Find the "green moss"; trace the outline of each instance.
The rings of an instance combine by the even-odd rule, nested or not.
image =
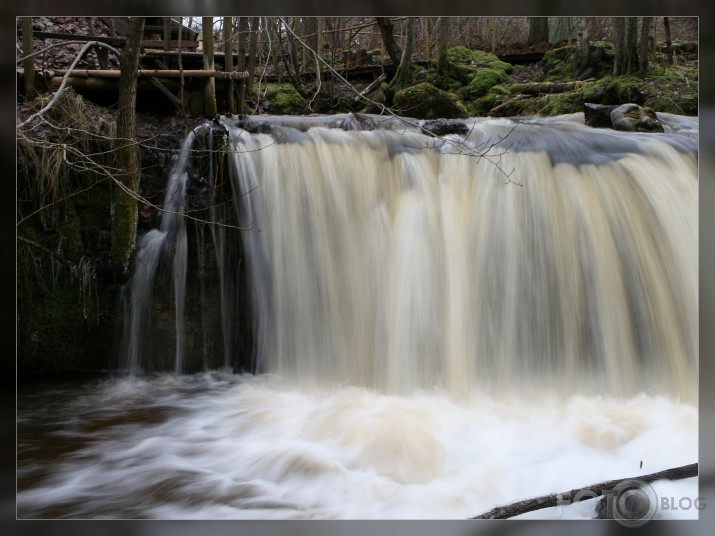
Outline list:
[[[306,113],[308,112],[307,104],[303,98],[291,84],[267,84],[264,94],[265,98],[269,103],[269,109],[271,114],[286,115],[294,115]]]
[[[497,70],[503,71],[508,74],[512,72],[512,66],[509,64],[500,60],[496,55],[480,50],[473,50],[462,46],[452,48],[448,49],[447,54],[448,63],[467,66],[474,68],[481,68],[485,67]]]
[[[395,93],[395,105],[400,113],[411,117],[427,119],[450,118],[464,118],[469,115],[464,104],[453,95],[425,82],[424,82]]]
[[[544,53],[542,64],[546,81],[570,81],[574,79],[573,74],[573,70],[574,46],[567,46],[550,50]]]
[[[486,95],[490,89],[500,83],[507,81],[509,77],[502,71],[489,68],[479,69],[468,85],[468,96],[471,98],[477,98]]]
[[[424,77],[423,81],[445,91],[453,92],[462,87],[462,83],[460,81],[448,76],[441,76],[435,71],[431,71]]]
[[[449,77],[460,82],[463,85],[468,85],[472,80],[477,71],[486,68],[502,72],[506,74],[510,74],[513,68],[511,65],[498,59],[498,57],[488,52],[477,50],[472,50],[461,46],[448,49],[447,54],[447,73]],[[432,67],[436,69],[437,61],[435,58],[432,62]]]

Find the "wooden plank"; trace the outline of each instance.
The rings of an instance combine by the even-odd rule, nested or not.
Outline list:
[[[214,70],[184,70],[182,75],[186,78],[215,78],[236,80],[246,78],[248,74],[245,72],[235,71],[227,73],[222,71]],[[102,78],[119,79],[121,70],[99,70],[75,69],[70,73],[70,77],[79,78]],[[138,69],[139,78],[149,77],[160,78],[181,78],[183,71],[175,70],[149,69]],[[61,77],[66,75],[68,70],[63,69],[61,70],[50,70],[39,73],[46,78]],[[18,74],[22,74],[22,70],[18,69]]]
[[[115,47],[123,47],[126,42],[126,38],[71,34],[54,32],[33,31],[33,36],[40,39],[52,39],[72,41],[81,41],[86,42],[93,41],[97,41],[108,44]],[[145,48],[152,48],[163,49],[164,45],[164,40],[143,40],[141,46]],[[195,49],[199,46],[197,41],[182,41],[182,48]],[[171,40],[169,43],[170,48],[177,48],[178,44],[178,40]],[[22,32],[18,29],[18,36]]]

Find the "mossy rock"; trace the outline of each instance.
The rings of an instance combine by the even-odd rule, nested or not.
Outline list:
[[[477,98],[486,95],[490,89],[499,84],[508,80],[509,78],[504,71],[489,68],[479,69],[468,85],[468,96],[471,98]]]
[[[474,50],[461,46],[452,48],[448,49],[447,54],[447,58],[449,63],[468,66],[474,68],[480,68],[485,67],[506,72],[508,75],[512,70],[511,64],[502,61],[496,55],[480,50]]]
[[[447,70],[450,77],[458,81],[463,85],[468,85],[471,81],[478,70],[486,68],[502,72],[509,75],[513,69],[512,65],[502,61],[495,55],[484,51],[476,50],[472,50],[462,46],[451,48],[447,50]],[[432,60],[433,67],[436,67],[437,60]]]
[[[309,112],[307,104],[303,98],[291,84],[267,84],[264,95],[269,104],[269,110],[271,114],[282,115],[299,115]]]
[[[445,91],[454,92],[463,86],[462,82],[450,76],[441,76],[435,71],[430,71],[424,76],[423,81]]]
[[[545,52],[542,60],[542,64],[546,81],[570,81],[574,79],[573,72],[574,46],[567,46],[550,50]]]
[[[682,60],[698,60],[698,42],[679,42],[677,43],[673,43],[673,50],[677,59]]]
[[[467,107],[471,117],[478,117],[487,116],[491,110],[508,100],[510,92],[508,88],[502,85],[495,85],[489,90],[487,94],[480,97],[469,103]]]
[[[466,118],[469,114],[464,104],[453,95],[440,89],[429,83],[424,82],[405,89],[396,93],[394,99],[396,109],[402,114],[412,117],[425,119],[452,118]]]

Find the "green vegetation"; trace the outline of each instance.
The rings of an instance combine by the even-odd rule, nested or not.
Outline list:
[[[270,113],[281,115],[296,115],[309,112],[307,104],[303,98],[293,86],[289,84],[267,84],[264,93],[265,100],[268,101]]]
[[[395,108],[402,114],[407,116],[427,119],[448,118],[466,118],[468,114],[467,110],[462,102],[458,100],[456,96],[440,89],[428,83],[424,82],[410,87],[395,94]]]

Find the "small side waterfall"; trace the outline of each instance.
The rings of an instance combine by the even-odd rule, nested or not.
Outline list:
[[[184,311],[187,257],[188,253],[185,221],[181,216],[186,204],[186,192],[190,152],[197,134],[192,130],[185,139],[171,171],[165,194],[160,228],[149,231],[139,239],[137,249],[134,273],[128,285],[129,299],[124,325],[123,346],[127,371],[132,375],[140,373],[143,369],[142,359],[148,352],[148,333],[151,328],[151,320],[150,309],[153,298],[155,277],[162,255],[173,257],[173,275],[175,302],[175,327],[176,331],[175,370],[179,374],[182,370]]]
[[[227,254],[228,241],[240,234],[250,285],[256,368],[302,384],[352,384],[398,393],[437,387],[458,395],[484,385],[500,390],[533,383],[576,391],[670,390],[692,395],[697,374],[697,127],[666,118],[669,134],[642,134],[590,129],[568,117],[538,120],[471,120],[469,135],[435,138],[393,122],[373,130],[380,118],[363,121],[345,121],[342,129],[299,125],[313,118],[274,118],[248,133],[244,126],[227,122],[233,215],[215,198],[210,207],[213,221],[236,221],[241,230],[209,226],[216,256],[225,367],[232,362],[232,306],[239,262]],[[140,371],[151,289],[161,249],[173,251],[176,310],[176,372],[181,372],[187,252],[186,226],[179,214],[186,200],[185,154],[170,179],[161,228],[141,238],[131,290],[131,314],[127,324],[128,368]]]

